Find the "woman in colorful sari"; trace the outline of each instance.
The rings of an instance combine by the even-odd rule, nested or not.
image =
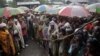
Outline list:
[[[3,52],[4,53],[3,56],[14,56],[15,54],[15,49],[12,37],[11,36],[6,27],[6,24],[4,23],[0,23],[0,45],[2,46]]]

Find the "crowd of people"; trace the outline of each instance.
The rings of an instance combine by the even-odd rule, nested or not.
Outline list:
[[[33,39],[35,40],[48,51],[49,54],[47,55],[52,56],[100,56],[99,52],[100,52],[100,34],[100,20],[99,16],[93,14],[93,15],[86,18],[87,17],[78,18],[80,17],[64,17],[56,15],[52,16],[51,15],[39,14],[35,14],[30,11],[24,14],[15,15],[8,18],[1,17],[0,20],[0,53],[1,51],[0,55],[5,56],[14,56],[20,54],[20,51],[27,47],[28,46],[28,41]],[[89,23],[83,27],[81,26],[85,23]],[[94,19],[97,19],[93,22],[88,22]],[[70,35],[69,37],[65,38],[63,37]]]

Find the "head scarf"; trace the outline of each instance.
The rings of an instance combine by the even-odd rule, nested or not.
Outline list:
[[[8,26],[4,23],[1,23],[0,25],[0,29],[1,28]]]

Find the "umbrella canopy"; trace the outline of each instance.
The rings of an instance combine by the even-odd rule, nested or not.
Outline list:
[[[63,8],[65,7],[63,6],[59,7],[50,9],[47,11],[46,10],[46,14],[58,14],[59,11]]]
[[[14,15],[21,14],[25,13],[24,10],[17,8],[12,8],[10,11],[11,15]]]
[[[57,8],[61,6],[62,5],[52,5],[52,8]]]
[[[15,15],[25,13],[23,10],[16,8],[8,7],[4,7],[6,8],[0,8],[0,16],[3,17],[1,16],[9,17],[13,15]]]
[[[96,12],[100,13],[100,3],[96,3],[94,4],[88,5],[86,8],[91,12]]]
[[[60,16],[64,16],[75,17],[73,16],[82,17],[86,17],[90,15],[89,11],[84,8],[85,7],[79,6],[73,6],[69,5],[71,6],[67,6],[60,10],[59,13]]]
[[[84,6],[82,4],[78,3],[74,2],[76,3],[71,3],[68,5],[72,5],[75,6],[73,5]]]
[[[41,5],[34,9],[35,12],[41,12],[39,13],[44,12],[45,12],[53,6],[45,5]]]
[[[29,11],[30,9],[29,8],[24,6],[19,6],[21,7],[17,7],[25,11]]]
[[[3,10],[5,9],[1,8],[0,9],[0,17],[4,16],[3,15]]]

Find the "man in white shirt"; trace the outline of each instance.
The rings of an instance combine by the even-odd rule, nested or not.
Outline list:
[[[14,19],[14,27],[16,27],[16,31],[15,29],[14,33],[17,33],[18,30],[18,34],[20,38],[21,43],[21,47],[24,48],[25,48],[25,45],[23,37],[22,32],[21,26],[17,19]]]

